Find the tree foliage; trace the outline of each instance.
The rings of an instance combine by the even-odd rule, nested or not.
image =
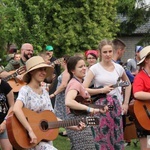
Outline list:
[[[137,28],[150,20],[150,9],[148,5],[145,5],[144,1],[146,0],[119,0],[117,4],[117,10],[118,14],[121,14],[123,18],[124,17],[125,17],[124,21],[123,19],[120,25],[120,33],[118,34],[124,34],[131,35]]]
[[[118,23],[116,19],[117,12],[116,7],[117,0],[78,0],[74,1],[62,0],[15,0],[0,0],[0,43],[1,49],[4,49],[12,43],[16,43],[20,47],[22,43],[29,42],[34,45],[34,49],[38,52],[43,50],[47,44],[53,45],[55,49],[55,53],[58,57],[66,53],[70,53],[69,54],[82,51],[89,49],[96,49],[97,47],[98,41],[104,38],[111,38],[115,36],[118,29]]]

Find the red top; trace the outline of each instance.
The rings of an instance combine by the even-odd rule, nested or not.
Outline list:
[[[150,92],[150,76],[143,70],[141,70],[136,76],[133,83],[133,94],[137,92],[143,91],[146,92]]]

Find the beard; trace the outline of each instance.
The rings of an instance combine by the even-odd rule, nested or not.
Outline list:
[[[30,59],[33,55],[34,54],[25,54],[24,52],[24,58],[25,56],[26,60]]]

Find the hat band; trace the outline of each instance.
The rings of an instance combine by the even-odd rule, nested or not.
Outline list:
[[[42,62],[40,63],[35,65],[29,68],[28,71],[33,68],[41,64],[44,64],[44,62]]]
[[[145,58],[147,56],[145,56],[141,58],[141,60]]]

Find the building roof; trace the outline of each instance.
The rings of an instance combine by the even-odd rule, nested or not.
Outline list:
[[[150,31],[150,18],[149,21],[144,24],[139,26],[133,33],[134,34],[144,34],[150,32],[149,29]],[[128,19],[126,17],[120,14],[119,13],[118,18],[120,21],[121,22],[125,21]]]

